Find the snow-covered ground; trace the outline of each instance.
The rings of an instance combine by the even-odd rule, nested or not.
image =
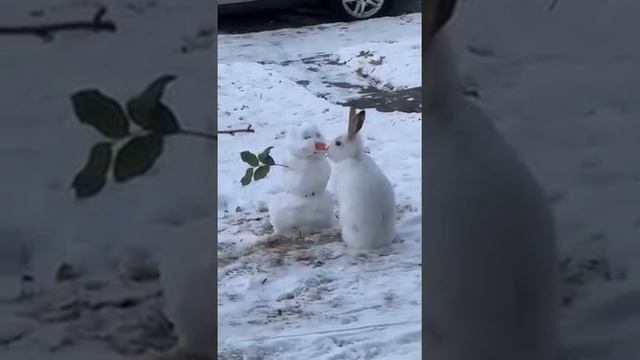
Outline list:
[[[252,123],[258,132],[220,139],[219,174],[219,343],[223,356],[245,354],[279,358],[419,358],[419,323],[406,323],[407,318],[419,319],[419,271],[412,257],[420,248],[418,231],[420,220],[418,187],[409,184],[419,178],[419,138],[410,131],[416,114],[369,112],[372,120],[365,128],[372,155],[385,167],[400,196],[399,206],[407,205],[400,221],[403,243],[395,244],[390,256],[364,260],[345,256],[343,246],[330,235],[297,243],[275,243],[250,246],[269,231],[261,203],[277,190],[277,168],[266,179],[243,189],[238,183],[244,168],[237,154],[243,150],[257,151],[274,144],[274,157],[288,125],[309,121],[317,122],[330,138],[344,127],[346,108],[339,106],[367,85],[390,89],[415,86],[416,63],[411,59],[419,30],[419,18],[408,17],[251,34],[219,37],[219,127],[230,129]],[[489,0],[461,2],[451,28],[467,92],[481,105],[545,186],[557,217],[561,257],[563,306],[559,315],[563,359],[633,359],[640,350],[635,340],[640,334],[639,276],[639,197],[640,166],[632,159],[637,150],[640,74],[637,69],[640,51],[631,38],[638,30],[636,18],[640,5],[632,0],[574,2]],[[383,56],[383,68],[376,69],[375,60]],[[373,63],[357,56],[372,54]],[[375,80],[360,76],[366,70]]]
[[[167,139],[163,155],[150,175],[122,186],[110,182],[100,195],[86,201],[75,202],[67,188],[74,175],[83,165],[94,142],[100,139],[92,129],[79,123],[72,109],[69,95],[82,88],[95,87],[122,102],[140,91],[152,80],[163,74],[175,74],[177,79],[166,91],[165,100],[186,128],[215,132],[215,64],[214,55],[216,18],[214,4],[208,0],[181,1],[177,0],[146,1],[119,0],[107,2],[105,19],[114,21],[119,29],[115,34],[75,31],[56,33],[51,42],[32,36],[0,36],[2,84],[0,88],[0,167],[2,171],[0,233],[0,359],[119,359],[136,354],[147,355],[154,351],[162,352],[175,346],[175,337],[162,312],[164,300],[157,280],[139,281],[124,280],[115,274],[116,262],[126,250],[135,247],[159,254],[164,243],[179,241],[186,249],[197,236],[181,236],[197,219],[214,218],[215,180],[214,166],[216,142],[182,137]],[[100,3],[89,1],[34,0],[30,1],[5,1],[0,4],[0,24],[9,26],[91,19]],[[20,256],[27,248],[36,262],[36,280],[54,277],[54,267],[64,260],[84,275],[75,280],[56,284],[31,300],[17,301],[19,278],[24,267]],[[211,251],[215,246],[215,223],[211,222],[209,237]],[[215,263],[215,254],[211,252],[211,263]]]
[[[640,286],[640,205],[640,164],[633,158],[640,150],[638,139],[640,107],[640,48],[634,45],[633,35],[639,31],[636,15],[640,9],[640,3],[632,0],[606,1],[587,0],[575,1],[547,1],[486,0],[462,2],[452,28],[467,85],[479,93],[478,101],[544,184],[553,203],[557,221],[562,262],[564,305],[560,315],[562,344],[567,359],[596,359],[619,360],[637,358],[640,348],[636,340],[640,335],[640,302],[637,297]]]
[[[286,132],[292,126],[315,123],[329,140],[347,130],[348,107],[341,105],[366,87],[391,92],[421,85],[421,17],[419,13],[349,24],[342,23],[241,35],[219,35],[218,40],[218,125],[220,129],[244,128],[250,123],[257,132],[219,138],[218,177],[218,304],[219,358],[314,359],[363,358],[420,359],[421,348],[421,113],[385,112],[367,109],[367,118],[362,132],[371,155],[384,170],[394,186],[399,213],[398,235],[390,254],[355,257],[347,252],[336,231],[329,231],[302,239],[278,239],[272,237],[265,206],[280,189],[280,168],[273,168],[267,178],[244,187],[239,183],[246,165],[239,159],[241,150],[258,152],[269,146],[275,146],[271,153],[276,161],[285,157]]]

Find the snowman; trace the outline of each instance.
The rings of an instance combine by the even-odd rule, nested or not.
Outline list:
[[[276,235],[288,236],[314,232],[332,227],[335,220],[332,197],[326,189],[331,173],[331,168],[326,157],[326,141],[316,125],[307,125],[291,129],[287,136],[287,146],[289,153],[284,162],[285,167],[282,179],[283,191],[277,194],[269,207],[270,222],[273,226]]]

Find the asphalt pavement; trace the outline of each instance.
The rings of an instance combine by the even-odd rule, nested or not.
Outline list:
[[[232,15],[220,15],[218,20],[218,34],[235,34],[274,30],[285,28],[294,28],[321,24],[335,21],[326,9],[317,6],[311,7],[302,7],[265,11],[236,13]],[[421,12],[421,0],[397,0],[389,16],[395,16],[407,13]]]

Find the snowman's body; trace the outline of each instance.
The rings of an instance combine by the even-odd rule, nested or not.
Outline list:
[[[284,162],[289,168],[285,169],[282,179],[282,186],[287,192],[304,197],[310,197],[324,192],[327,186],[331,173],[331,168],[326,158],[301,158],[292,155]]]
[[[290,154],[284,164],[289,167],[284,169],[284,173],[282,179],[283,191],[275,196],[269,208],[270,220],[274,228],[275,234],[287,236],[313,232],[332,227],[335,221],[332,197],[326,189],[331,173],[331,168],[325,156],[325,140],[315,125],[292,129],[288,137]]]

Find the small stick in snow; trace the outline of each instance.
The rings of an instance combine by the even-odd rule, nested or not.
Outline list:
[[[217,135],[199,131],[183,129],[178,132],[180,134],[198,137],[217,141]],[[222,130],[218,130],[216,134],[226,134],[234,136],[236,132],[237,133],[255,133],[255,128],[254,130],[250,124],[247,128],[240,129]],[[278,164],[273,164],[276,165]]]
[[[255,131],[250,124],[246,129],[242,129],[224,130],[218,130],[218,134],[224,134],[235,135],[235,133],[254,133]]]
[[[106,12],[106,8],[101,6],[97,11],[91,21],[74,21],[37,25],[5,26],[0,26],[0,35],[32,35],[39,36],[47,40],[51,40],[54,32],[69,30],[93,30],[94,32],[103,31],[116,32],[116,26],[114,22],[103,19]]]

